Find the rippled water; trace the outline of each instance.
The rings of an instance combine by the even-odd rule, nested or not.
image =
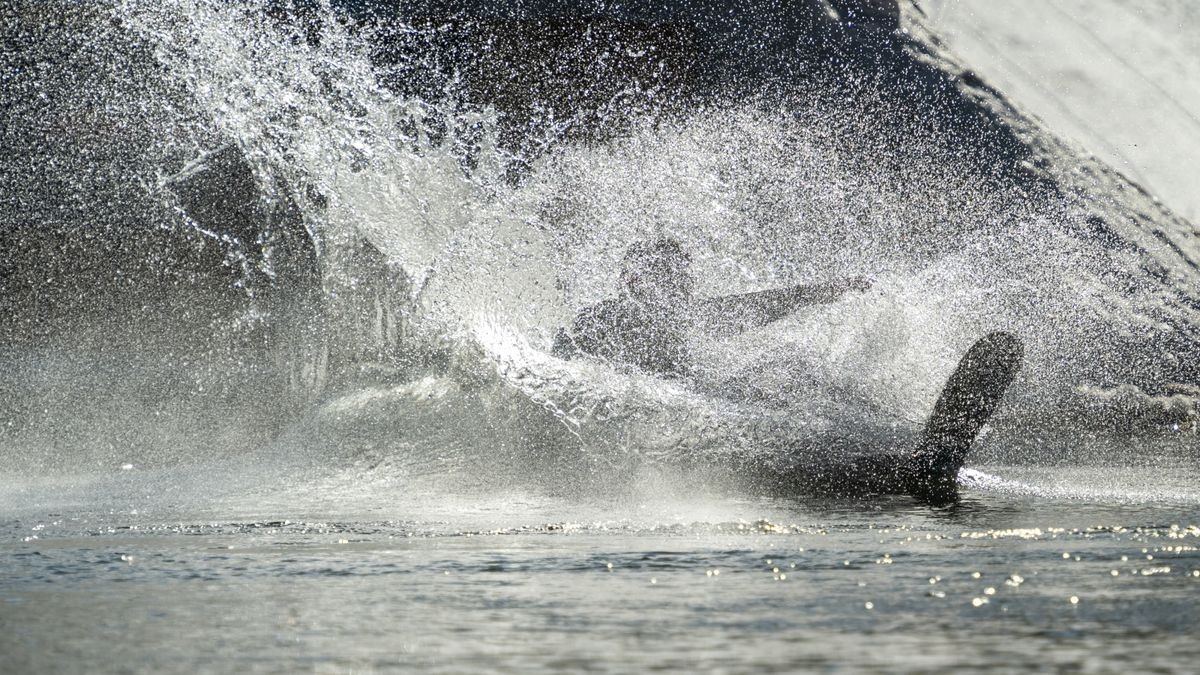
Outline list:
[[[902,498],[855,502],[772,500],[671,490],[613,497],[550,497],[536,492],[442,493],[350,470],[198,498],[194,484],[221,472],[211,467],[144,478],[129,470],[113,476],[29,482],[10,476],[0,497],[0,646],[8,671],[365,672],[405,669],[456,672],[485,668],[514,671],[779,670],[842,667],[896,671],[950,671],[964,668],[1180,671],[1197,655],[1194,637],[1200,588],[1200,473],[1193,450],[1185,444],[1160,466],[1138,469],[990,466],[987,474],[1026,482],[970,488],[956,507],[935,509]]]

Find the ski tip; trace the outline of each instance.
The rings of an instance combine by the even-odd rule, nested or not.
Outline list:
[[[930,501],[937,502],[953,501],[957,497],[956,478],[966,459],[968,451],[984,425],[997,409],[1002,398],[1019,371],[1024,355],[1024,344],[1018,337],[1005,331],[994,331],[980,338],[964,355],[946,383],[927,423],[921,440],[912,455],[908,471],[909,492]]]

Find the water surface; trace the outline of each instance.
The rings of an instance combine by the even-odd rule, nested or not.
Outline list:
[[[1156,470],[990,466],[987,473],[1028,482],[969,488],[958,506],[933,509],[905,498],[844,502],[645,492],[616,498],[548,496],[526,491],[467,494],[391,485],[357,471],[201,498],[183,491],[140,495],[182,477],[180,471],[140,478],[131,470],[103,479],[7,482],[0,522],[0,646],[11,672],[334,672],[503,670],[507,671],[788,670],[819,668],[947,672],[964,668],[1177,671],[1198,653],[1193,637],[1200,589],[1200,503],[1195,462],[1184,457]],[[92,504],[69,503],[88,493]]]

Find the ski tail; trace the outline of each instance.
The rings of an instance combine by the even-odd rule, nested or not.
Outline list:
[[[924,430],[923,436],[909,460],[906,473],[909,493],[932,503],[950,503],[957,498],[956,478],[978,433],[994,412],[1020,368],[1024,351],[1023,342],[1011,333],[996,331],[986,335],[975,343],[963,357],[945,385]]]

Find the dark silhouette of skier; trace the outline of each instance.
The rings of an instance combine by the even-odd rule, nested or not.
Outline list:
[[[852,277],[822,284],[803,285],[703,299],[694,298],[695,279],[690,269],[691,257],[674,238],[637,242],[628,249],[622,262],[621,289],[617,298],[606,300],[580,311],[569,329],[559,329],[552,352],[561,359],[587,354],[637,367],[647,372],[670,377],[686,375],[691,364],[684,336],[694,330],[717,336],[728,336],[778,320],[802,307],[834,301],[850,290],[867,290],[872,283],[863,277]]]

